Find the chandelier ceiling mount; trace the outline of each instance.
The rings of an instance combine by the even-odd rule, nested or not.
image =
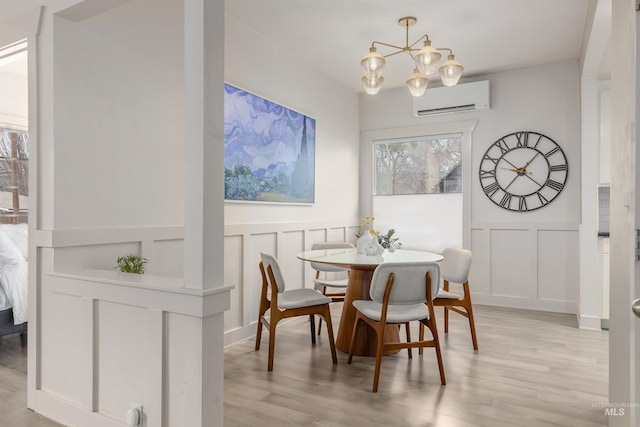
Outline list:
[[[409,45],[409,28],[417,23],[417,18],[408,16],[398,19],[398,25],[405,28],[405,45],[401,46],[373,40],[368,54],[360,61],[364,74],[361,80],[366,92],[373,95],[378,93],[384,81],[382,73],[388,57],[403,53],[409,54],[414,62],[415,67],[412,75],[405,81],[411,94],[416,97],[423,95],[429,82],[428,76],[439,71],[444,86],[453,86],[457,84],[462,74],[463,66],[455,58],[450,48],[432,47],[430,37],[425,34]],[[377,44],[394,50],[386,55],[380,55],[377,51]],[[447,61],[440,65],[441,51],[448,51]],[[421,48],[415,47],[420,41],[425,42]]]

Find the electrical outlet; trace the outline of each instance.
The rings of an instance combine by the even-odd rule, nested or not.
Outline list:
[[[143,405],[135,403],[130,403],[130,407],[127,413],[127,421],[128,427],[143,427]]]

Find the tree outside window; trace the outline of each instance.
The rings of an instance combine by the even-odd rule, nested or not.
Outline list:
[[[0,223],[18,223],[27,221],[28,203],[28,134],[25,132],[18,132],[10,130],[4,130],[0,129]]]
[[[391,140],[375,141],[374,146],[375,176],[375,195],[399,195],[422,194],[462,193],[462,134],[450,134],[448,135],[433,135],[397,140]]]

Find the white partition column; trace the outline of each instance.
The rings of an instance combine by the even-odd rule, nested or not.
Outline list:
[[[222,281],[224,264],[222,247],[224,224],[224,71],[224,1],[185,0],[185,192],[185,248],[185,286],[191,288],[209,288],[219,286]]]
[[[203,290],[203,294],[212,289],[222,287],[224,274],[224,166],[223,162],[224,154],[224,0],[184,0],[184,68],[185,90],[185,172],[184,282],[186,288]],[[198,332],[186,344],[194,344],[189,362],[176,353],[178,363],[194,363],[202,381],[199,399],[183,400],[198,417],[183,425],[204,426],[223,425],[223,349],[224,317],[221,311],[208,317],[186,319],[174,333],[186,332],[182,328]],[[229,293],[225,292],[220,295],[226,298],[226,310],[228,306]]]

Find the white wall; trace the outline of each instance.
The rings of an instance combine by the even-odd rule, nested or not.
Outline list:
[[[155,225],[181,225],[183,221],[183,53],[182,2],[167,0],[159,2],[139,0],[80,22],[58,18],[55,24],[56,41],[54,54],[55,96],[55,216],[55,228],[77,228]]]
[[[426,127],[477,119],[471,146],[471,185],[464,197],[470,197],[470,247],[475,253],[472,271],[474,302],[479,303],[577,313],[579,269],[578,249],[579,245],[580,201],[580,84],[578,63],[570,62],[473,78],[477,80],[489,79],[491,87],[491,110],[415,118],[412,113],[412,99],[405,88],[383,90],[376,96],[361,95],[360,123],[363,131],[421,126]],[[484,194],[476,177],[481,157],[488,147],[502,136],[518,130],[536,131],[551,137],[562,147],[569,161],[569,176],[564,190],[551,204],[542,209],[526,213],[511,212],[497,207]],[[365,213],[371,209],[371,192],[362,192],[361,197],[361,208]],[[361,180],[371,176],[371,165],[366,162],[362,164]]]
[[[310,116],[316,119],[315,203],[311,205],[299,205],[225,202],[225,283],[232,283],[236,286],[231,295],[231,310],[225,313],[225,343],[230,344],[255,334],[261,278],[258,269],[259,251],[274,253],[281,260],[288,288],[311,287],[311,272],[304,262],[296,259],[295,253],[310,248],[315,241],[336,240],[355,240],[358,211],[359,132],[357,94],[311,69],[284,49],[227,14],[226,19],[225,81],[233,85]],[[254,72],[257,62],[261,67],[261,73]]]

